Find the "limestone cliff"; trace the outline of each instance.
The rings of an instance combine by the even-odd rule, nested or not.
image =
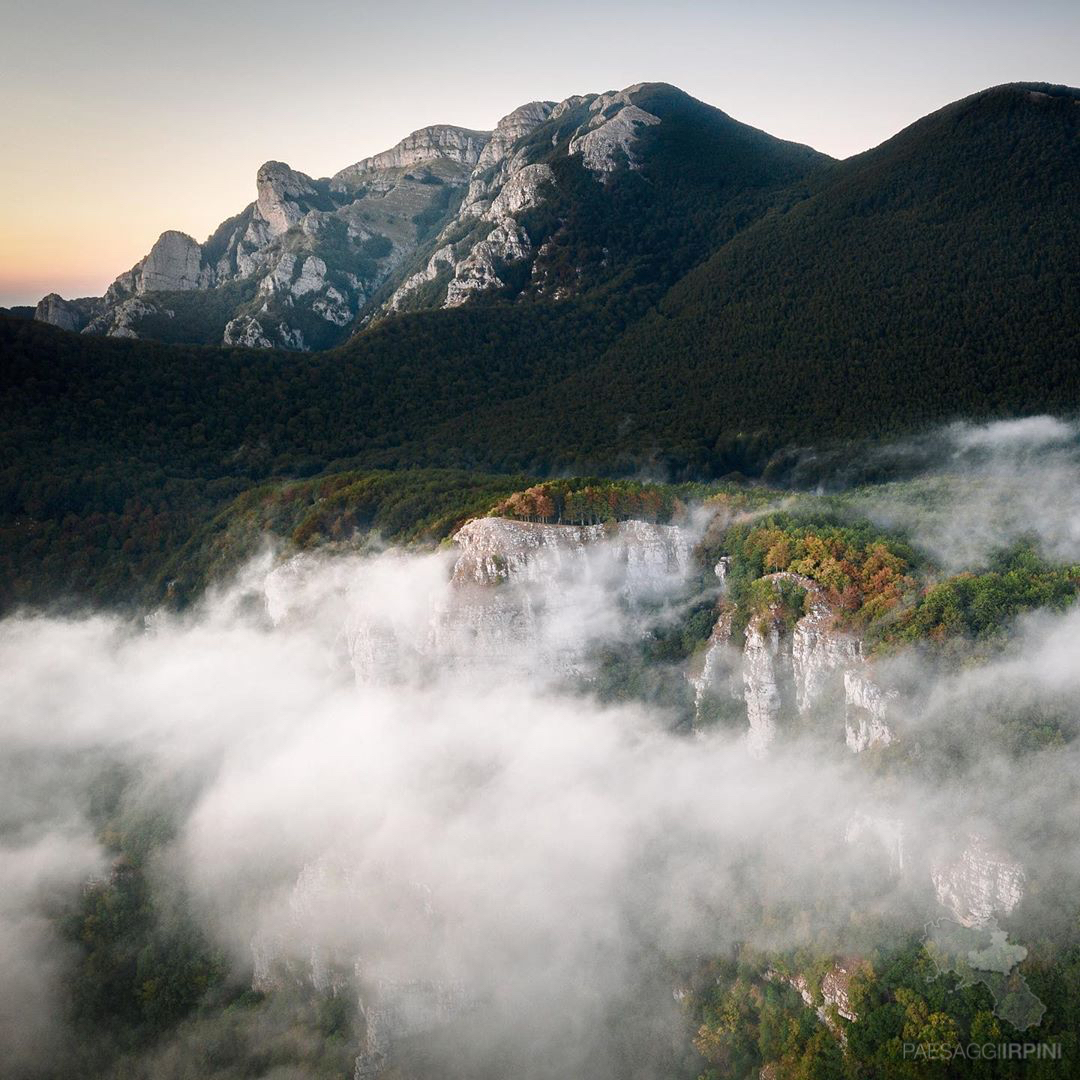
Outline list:
[[[938,902],[949,909],[959,922],[966,926],[985,926],[997,917],[1010,914],[1022,898],[1026,877],[1022,867],[1004,854],[994,851],[983,837],[973,834],[958,855],[937,860],[931,872]]]
[[[805,612],[789,627],[778,603],[746,620],[740,657],[731,636],[737,613],[727,601],[722,604],[698,674],[692,675],[699,728],[705,722],[711,700],[731,696],[733,670],[741,676],[748,745],[754,755],[764,755],[785,723],[844,724],[846,746],[855,753],[891,743],[894,734],[888,720],[889,704],[895,695],[878,685],[872,663],[865,658],[859,638],[842,630],[822,588],[806,576],[783,572],[767,575],[764,580],[795,585],[805,594]],[[726,560],[719,561],[715,573],[722,582],[727,573]]]

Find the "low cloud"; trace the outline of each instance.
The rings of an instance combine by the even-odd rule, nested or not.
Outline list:
[[[695,596],[690,577],[671,569],[633,585],[634,564],[602,544],[516,584],[480,587],[453,580],[451,554],[305,557],[277,569],[266,555],[186,615],[155,614],[144,630],[103,615],[77,621],[23,617],[0,623],[0,760],[4,761],[0,987],[1,1052],[32,1060],[59,1029],[66,954],[45,915],[48,898],[108,869],[85,816],[97,762],[123,762],[139,777],[127,795],[135,805],[172,808],[178,829],[153,869],[161,889],[182,889],[237,973],[266,962],[305,972],[316,956],[373,986],[423,981],[455,987],[476,1007],[465,1024],[471,1040],[535,1065],[535,1075],[628,1075],[626,1033],[605,1035],[636,999],[649,1001],[641,1046],[671,1030],[673,964],[748,940],[768,947],[851,946],[852,914],[871,912],[913,924],[935,913],[926,862],[931,847],[982,829],[1036,871],[1056,863],[1075,875],[1080,801],[1068,754],[1050,772],[1039,755],[1012,758],[976,734],[1030,705],[1076,718],[1078,615],[1032,617],[1000,659],[981,669],[945,674],[913,655],[894,661],[902,739],[922,744],[950,767],[911,767],[908,782],[885,781],[844,747],[843,718],[779,743],[764,761],[750,757],[740,730],[690,738],[672,731],[670,715],[640,704],[604,705],[587,691],[595,645],[633,645],[645,624]],[[880,519],[906,523],[929,549],[969,559],[1022,535],[993,513],[1009,481],[1027,492],[1016,522],[1050,551],[1073,550],[1075,432],[1040,418],[1012,428],[955,428],[945,435],[960,455],[984,455],[962,475],[983,485],[953,500],[948,515],[919,517],[909,504],[869,503]],[[849,841],[852,820],[868,815],[902,821],[913,842],[906,876],[891,874],[887,854]],[[1009,477],[1005,461],[1024,464],[1032,447],[1049,456],[1041,472]],[[1057,503],[1036,502],[1059,483]]]

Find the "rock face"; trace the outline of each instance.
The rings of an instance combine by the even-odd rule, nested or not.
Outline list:
[[[530,133],[537,127],[551,118],[556,103],[548,101],[537,101],[528,103],[519,107],[499,121],[477,162],[481,170],[497,164],[507,156],[518,141]]]
[[[442,657],[452,656],[459,665],[479,655],[530,667],[540,675],[576,672],[590,643],[607,629],[613,601],[633,606],[661,594],[684,577],[690,566],[691,544],[682,528],[626,520],[614,526],[550,525],[497,518],[481,518],[468,523],[454,537],[460,553],[453,570],[453,590],[436,623],[436,648]]]
[[[167,318],[173,318],[175,314],[172,310],[147,301],[137,296],[122,300],[114,306],[106,309],[89,322],[86,328],[86,332],[102,334],[113,337],[128,338],[138,338],[137,328],[148,316],[161,315]]]
[[[366,174],[383,170],[407,168],[421,163],[435,161],[448,161],[471,168],[476,166],[494,133],[464,129],[448,125],[433,125],[414,132],[390,149],[362,160],[338,172],[331,180],[331,186],[338,190],[344,190],[362,181]]]
[[[823,975],[819,988],[821,1004],[818,1003],[818,997],[806,976],[802,974],[791,975],[772,969],[766,972],[766,978],[774,982],[786,983],[799,993],[806,1006],[814,1011],[823,1025],[842,1043],[846,1043],[846,1032],[829,1011],[831,1006],[844,1020],[853,1021],[859,1019],[851,1004],[849,994],[851,978],[858,968],[857,960],[842,960],[836,962],[830,970]]]
[[[821,986],[822,996],[826,1006],[833,1006],[841,1017],[850,1021],[856,1021],[858,1017],[851,1003],[849,994],[851,979],[856,970],[856,964],[851,961],[839,961],[823,976]]]
[[[417,980],[378,980],[370,991],[360,998],[360,1012],[365,1022],[365,1034],[361,1050],[355,1062],[354,1080],[372,1080],[393,1064],[395,1045],[402,1040],[436,1031],[449,1025],[476,1006],[464,983],[456,980],[438,982]]]
[[[81,330],[87,320],[87,313],[84,302],[65,300],[56,293],[50,293],[36,305],[34,319],[45,322],[66,330],[75,331]]]
[[[303,866],[289,897],[283,925],[259,933],[252,942],[253,973],[252,990],[267,994],[291,987],[335,996],[350,990],[356,994],[365,1034],[355,1065],[356,1078],[372,1078],[391,1065],[397,1041],[447,1026],[477,1005],[464,982],[451,978],[393,978],[381,973],[381,933],[379,927],[364,927],[351,942],[326,938],[326,927],[340,921],[341,910],[354,910],[362,924],[368,875],[326,858]],[[410,911],[415,923],[414,933],[437,936],[437,922],[428,889],[414,885],[405,888],[401,897],[402,909]]]
[[[741,659],[735,660],[731,635],[737,613],[731,605],[723,602],[698,674],[691,677],[695,693],[695,709],[699,725],[703,722],[710,701],[731,696],[733,666],[738,666],[746,712],[748,749],[756,756],[764,756],[777,736],[785,717],[807,723],[831,723],[833,717],[843,715],[847,747],[856,753],[892,742],[894,736],[888,721],[889,703],[895,695],[876,684],[872,666],[864,657],[860,640],[836,627],[837,618],[820,586],[807,577],[782,571],[765,577],[775,585],[786,582],[804,590],[806,611],[789,630],[777,604],[747,621]],[[722,584],[727,575],[727,562],[722,559],[714,570]]]
[[[743,674],[748,727],[747,746],[752,756],[763,757],[776,737],[781,715],[783,696],[781,688],[793,684],[791,655],[781,622],[770,614],[751,620],[747,627],[743,665]]]
[[[256,221],[263,224],[268,237],[275,238],[285,233],[291,228],[300,224],[304,214],[304,204],[309,198],[317,197],[318,193],[310,178],[292,169],[285,162],[269,161],[260,166],[256,178],[257,197],[255,207]]]
[[[550,103],[532,103],[503,118],[485,148],[470,179],[469,189],[457,217],[444,229],[426,266],[410,277],[395,291],[387,305],[390,311],[406,310],[414,303],[421,287],[446,276],[444,307],[455,307],[465,302],[472,294],[503,286],[504,267],[530,258],[533,253],[531,241],[515,217],[539,203],[546,187],[555,184],[555,175],[547,163],[529,164],[526,152],[509,157],[512,147],[550,116]],[[465,227],[470,229],[464,238],[445,244]]]
[[[694,688],[695,730],[700,734],[706,711],[708,698],[717,694],[741,700],[741,694],[736,690],[735,681],[736,669],[738,665],[741,684],[741,662],[732,645],[732,636],[735,608],[731,605],[724,605],[715,622],[705,649],[700,670],[696,675],[691,675],[690,680]]]
[[[165,231],[145,258],[115,280],[104,297],[84,302],[80,310],[55,295],[42,300],[35,317],[69,329],[118,336],[162,335],[162,320],[146,321],[169,308],[156,294],[230,289],[226,318],[207,329],[207,340],[216,333],[223,344],[300,350],[325,347],[343,340],[373,293],[416,251],[421,240],[420,221],[450,217],[488,140],[488,134],[443,126],[418,131],[390,150],[357,163],[328,180],[316,180],[278,161],[267,161],[256,173],[256,200],[201,245],[181,232]],[[503,244],[512,257],[513,243]]]
[[[195,240],[186,234],[176,231],[166,231],[161,235],[137,270],[135,290],[138,294],[162,291],[183,291],[208,287],[212,281],[212,269],[202,266],[202,248]]]
[[[895,876],[902,875],[905,867],[905,856],[904,845],[905,829],[903,821],[897,818],[859,812],[850,819],[845,831],[845,841],[850,844],[865,846],[876,846],[886,856],[890,873]]]
[[[838,631],[835,626],[836,616],[826,599],[822,589],[809,579],[796,575],[784,575],[806,590],[810,610],[796,623],[792,637],[792,657],[795,680],[797,708],[801,714],[806,714],[827,697],[831,686],[842,673],[862,663],[862,653],[860,641],[849,635]]]
[[[938,901],[950,910],[959,922],[966,926],[985,926],[998,917],[1008,915],[1023,898],[1025,879],[1023,868],[1003,855],[992,851],[982,837],[972,836],[958,858],[937,862],[931,873]]]
[[[461,553],[455,565],[453,579],[456,583],[494,584],[508,580],[544,582],[564,567],[581,567],[594,545],[603,544],[610,559],[625,568],[624,589],[630,598],[662,588],[673,575],[685,574],[690,562],[690,541],[680,527],[628,520],[613,525],[553,525],[493,517],[475,519],[463,526],[453,538]]]
[[[893,734],[888,722],[888,702],[896,694],[885,691],[875,683],[865,666],[844,671],[846,743],[852,751],[858,753],[876,746],[888,746],[893,740]]]
[[[640,164],[633,151],[641,128],[659,124],[661,119],[631,104],[626,104],[607,118],[603,112],[597,112],[587,126],[588,130],[574,137],[570,142],[569,151],[571,155],[580,154],[586,167],[595,173],[611,173],[624,162],[631,168],[639,168]]]

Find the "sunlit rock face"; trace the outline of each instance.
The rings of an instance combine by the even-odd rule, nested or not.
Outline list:
[[[973,835],[958,857],[938,862],[932,869],[932,878],[938,901],[952,912],[958,921],[967,926],[985,926],[998,917],[1008,915],[1022,900],[1026,877],[1023,868],[1003,854],[993,851],[982,837]]]
[[[747,744],[750,753],[758,757],[764,756],[776,737],[781,718],[783,699],[781,687],[791,686],[793,673],[790,649],[781,621],[769,614],[751,620],[747,627],[743,663],[743,674],[748,727]]]
[[[573,155],[580,154],[585,165],[591,172],[603,174],[612,172],[621,165],[628,164],[630,168],[639,168],[640,164],[633,150],[641,129],[661,122],[659,118],[632,104],[625,104],[610,115],[600,111],[596,112],[583,131],[572,139],[569,146],[569,153]],[[605,95],[593,104],[592,108],[614,95]]]
[[[390,149],[364,159],[338,172],[331,180],[336,189],[343,190],[362,181],[368,174],[383,170],[405,168],[432,161],[445,160],[471,168],[476,166],[492,137],[491,132],[470,130],[450,125],[432,125],[413,132]]]
[[[532,255],[532,245],[527,233],[515,217],[540,202],[546,189],[555,183],[554,173],[548,164],[526,164],[524,159],[515,163],[502,163],[496,168],[497,179],[471,180],[469,194],[459,213],[458,220],[467,219],[491,223],[490,229],[477,239],[456,244],[441,244],[431,255],[426,266],[408,279],[395,291],[388,305],[391,310],[402,310],[421,286],[436,279],[441,272],[451,273],[444,302],[445,307],[458,306],[475,293],[499,287],[504,283],[500,276],[504,265],[525,260]]]
[[[86,313],[80,309],[74,302],[68,301],[55,293],[51,293],[40,300],[36,307],[34,318],[38,321],[45,322],[63,329],[73,331],[80,330],[86,321]]]
[[[836,614],[826,599],[823,590],[809,579],[798,575],[785,575],[806,590],[810,610],[796,622],[792,637],[792,656],[798,713],[805,715],[823,700],[845,671],[860,664],[862,659],[861,644],[857,639],[838,630],[836,626]]]
[[[478,295],[529,280],[537,290],[558,299],[573,291],[565,283],[549,289],[538,256],[545,248],[531,239],[522,217],[557,190],[553,161],[576,158],[600,185],[620,170],[642,168],[641,135],[662,120],[634,102],[645,88],[640,84],[620,91],[525,103],[502,118],[491,133],[438,123],[413,132],[388,150],[366,157],[326,178],[314,178],[280,161],[266,161],[256,172],[254,201],[223,223],[202,243],[175,229],[163,232],[146,257],[115,279],[104,296],[69,302],[52,294],[39,303],[34,317],[67,329],[124,337],[167,336],[153,298],[159,293],[217,290],[222,303],[202,305],[206,325],[198,328],[207,340],[253,348],[320,349],[341,343],[352,329],[391,312],[463,305]],[[132,306],[132,298],[147,299],[149,307]]]
[[[285,162],[269,161],[260,166],[256,179],[257,196],[256,203],[256,220],[265,224],[270,238],[279,236],[300,223],[303,213],[301,202],[304,198],[315,196],[317,192],[309,177],[292,169]]]
[[[861,640],[839,627],[837,616],[821,587],[805,576],[788,572],[769,574],[765,580],[790,583],[805,591],[807,611],[788,629],[777,605],[747,621],[741,658],[735,659],[731,628],[738,615],[733,605],[723,600],[698,673],[690,675],[694,688],[697,725],[703,724],[710,700],[730,696],[733,666],[739,665],[746,713],[748,747],[755,756],[765,755],[786,723],[815,724],[844,729],[847,748],[857,753],[876,746],[888,745],[894,737],[887,713],[895,694],[882,688],[875,682],[872,664],[864,658]],[[721,558],[714,571],[723,591],[729,565]]]
[[[139,294],[156,291],[184,291],[208,287],[212,282],[213,276],[211,268],[203,266],[201,246],[191,237],[179,231],[165,231],[158,239],[138,269],[135,290]]]

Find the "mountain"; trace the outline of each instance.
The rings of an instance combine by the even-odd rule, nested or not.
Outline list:
[[[781,445],[897,432],[958,415],[1007,416],[1048,409],[1073,411],[1080,401],[1080,90],[1037,84],[996,87],[933,113],[868,153],[820,168],[776,198],[773,207],[717,247],[709,259],[686,274],[647,315],[627,328],[599,359],[519,398],[424,434],[440,461],[450,447],[506,468],[576,469],[617,462],[624,469],[647,464],[684,475],[720,475],[733,469],[755,471]],[[363,337],[349,347],[364,350]]]
[[[1080,216],[1080,91],[1029,84],[991,89],[932,114],[866,154],[838,163],[756,131],[668,86],[646,85],[560,107],[539,103],[491,137],[432,135],[352,167],[336,182],[354,193],[396,169],[458,176],[455,207],[370,294],[362,329],[334,350],[311,353],[117,339],[0,316],[0,603],[39,602],[59,593],[118,601],[150,590],[235,497],[263,484],[370,469],[454,468],[506,474],[651,475],[697,480],[731,475],[783,476],[791,447],[821,447],[843,439],[883,439],[945,420],[1075,412],[1080,406]],[[233,289],[260,288],[288,253],[301,276],[257,302],[294,320],[327,294],[317,289],[294,296],[309,259],[284,248],[315,240],[291,225],[267,247],[266,277],[131,298],[147,304],[183,298],[169,326],[214,309],[221,330],[239,316],[218,310]],[[208,264],[149,259],[134,275],[134,287],[183,262],[184,282],[198,281]],[[515,235],[528,253],[515,261],[492,255],[497,237]],[[303,210],[303,221],[344,220],[344,205]],[[237,222],[220,248],[253,259]],[[441,185],[408,181],[403,172],[386,198]],[[274,211],[266,200],[249,211],[267,230]],[[477,164],[446,163],[450,145]],[[483,281],[478,269],[488,255],[497,280]],[[284,199],[294,217],[304,199]]]
[[[115,280],[104,297],[67,301],[52,293],[39,303],[36,318],[67,329],[118,337],[307,350],[329,347],[346,339],[356,328],[389,313],[458,305],[494,290],[564,298],[622,269],[610,252],[618,215],[629,212],[646,237],[669,231],[663,222],[688,186],[707,207],[750,190],[790,183],[828,158],[746,127],[669,86],[641,84],[626,90],[523,105],[502,119],[492,133],[438,125],[416,131],[391,148],[318,181],[279,162],[267,162],[257,171],[257,200],[220,226],[202,245],[182,232],[165,231],[145,258]],[[656,162],[660,184],[626,206],[625,173],[650,172]]]

